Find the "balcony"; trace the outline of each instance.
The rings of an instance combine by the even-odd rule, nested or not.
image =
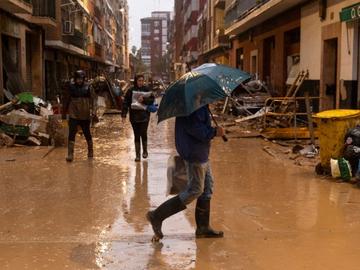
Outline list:
[[[46,27],[46,26],[55,27],[57,26],[56,21],[56,1],[54,0],[32,0],[33,6],[33,11],[32,22]]]
[[[224,11],[225,7],[225,0],[216,0],[214,4],[214,7],[216,8],[223,9]]]
[[[68,35],[63,37],[64,42],[75,46],[81,49],[84,49],[85,45],[84,34],[78,30],[76,29],[74,29],[74,31],[73,35]]]
[[[32,14],[33,10],[32,3],[31,5],[31,0],[1,0],[1,8],[10,13],[15,14],[13,13],[28,14]]]
[[[94,43],[95,51],[95,56],[100,57],[98,58],[103,58],[103,46],[100,44],[96,42]]]
[[[114,61],[114,58],[112,50],[109,49],[105,51],[105,56],[107,61],[112,62]]]
[[[214,37],[214,47],[223,46],[227,46],[229,43],[229,36],[225,34],[225,30],[222,28],[218,28],[220,29],[217,29],[215,34]]]
[[[302,3],[306,2],[306,0],[259,0],[261,1],[251,0],[243,2],[233,1],[235,3],[226,8],[225,13],[225,20],[226,34],[231,35],[237,35],[246,31],[251,28],[264,22]]]

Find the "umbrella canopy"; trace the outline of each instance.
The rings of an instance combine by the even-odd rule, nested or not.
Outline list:
[[[172,117],[187,116],[201,107],[223,98],[229,96],[234,89],[241,83],[250,78],[250,75],[240,70],[221,65],[213,64],[205,64],[187,73],[168,87],[161,101],[158,112],[158,122],[159,122]]]

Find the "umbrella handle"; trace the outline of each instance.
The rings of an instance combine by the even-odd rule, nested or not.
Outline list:
[[[217,122],[209,108],[208,109],[208,110],[212,118],[213,122],[214,122],[216,127],[220,127],[219,126]],[[227,142],[228,140],[227,136],[225,135],[223,135],[222,138],[224,142]]]

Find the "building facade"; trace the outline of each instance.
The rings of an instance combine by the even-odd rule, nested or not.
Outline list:
[[[173,41],[175,44],[173,50],[172,67],[175,79],[179,78],[190,69],[198,65],[199,51],[200,42],[199,41],[199,15],[203,14],[205,0],[197,0],[193,1],[187,0],[174,0],[174,33]]]
[[[169,29],[171,24],[170,12],[156,11],[157,12],[152,12],[151,17],[141,19],[141,58],[147,69],[153,79],[162,79],[168,81],[169,79],[169,55],[170,33]]]
[[[173,24],[174,28],[172,32],[173,34],[171,44],[173,44],[173,49],[172,66],[174,75],[174,79],[178,79],[185,73],[187,69],[186,64],[184,60],[184,29],[184,0],[174,0],[174,20]]]
[[[183,7],[183,29],[184,33],[183,46],[183,61],[187,64],[188,68],[196,66],[197,64],[199,54],[198,47],[198,18],[199,14],[200,0],[184,0]]]
[[[102,73],[114,78],[127,78],[129,73],[128,28],[128,6],[126,0],[10,0],[3,0],[0,7],[1,16],[1,45],[2,55],[1,76],[1,87],[5,87],[11,80],[18,84],[23,80],[26,90],[50,100],[54,99],[61,91],[62,81],[69,79],[75,70],[83,69],[87,72],[88,78],[92,78]],[[5,72],[9,65],[3,64],[11,62],[18,72]],[[15,73],[20,74],[20,78],[13,78]],[[11,50],[11,54],[6,53]]]
[[[300,38],[301,4],[306,1],[297,0],[289,1],[285,0],[281,1],[276,1],[268,0],[262,1],[251,0],[243,2],[239,1],[226,3],[225,12],[225,34],[229,35],[230,39],[230,46],[229,55],[231,65],[238,68],[258,75],[261,80],[264,80],[275,95],[285,95],[287,79],[293,66],[296,64],[300,56]]]
[[[198,22],[199,26],[198,34],[199,44],[198,43],[199,56],[198,63],[214,62],[215,63],[229,65],[229,36],[225,34],[224,17],[225,19],[225,1],[213,0],[200,0],[200,10],[198,18]]]
[[[46,31],[45,46],[46,97],[50,99],[56,94],[61,87],[61,81],[68,79],[75,70],[82,69],[86,71],[89,78],[93,78],[100,74],[107,74],[109,77],[125,79],[129,73],[128,46],[128,8],[127,1],[123,0],[119,1],[111,0],[56,0],[56,31]]]
[[[341,1],[330,0],[326,1],[310,1],[301,7],[301,60],[300,64],[302,69],[308,69],[311,82],[319,89],[320,97],[320,110],[339,108],[359,108],[360,102],[360,87],[359,82],[360,74],[359,59],[360,47],[359,36],[360,2],[347,0]]]
[[[290,74],[293,67],[298,66],[298,71],[309,71],[309,76],[301,89],[309,91],[311,95],[319,97],[319,102],[316,106],[320,110],[340,108],[358,108],[360,104],[359,67],[359,32],[360,2],[355,0],[335,1],[337,0],[305,1],[298,0],[290,1],[285,0],[279,1],[269,0],[261,1],[225,1],[225,32],[230,38],[230,48],[229,53],[231,65],[249,72],[258,74],[261,79],[266,81],[276,94],[284,95],[286,91]]]
[[[15,94],[22,91],[31,91],[38,95],[43,95],[43,80],[44,76],[43,63],[43,36],[42,26],[48,24],[53,24],[52,13],[44,17],[37,8],[39,0],[33,1],[11,0],[3,0],[0,6],[0,104],[12,97],[10,93]],[[8,95],[3,93],[9,93]]]

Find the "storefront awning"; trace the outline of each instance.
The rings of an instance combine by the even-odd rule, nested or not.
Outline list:
[[[340,13],[340,19],[342,22],[346,22],[358,20],[360,19],[360,3],[353,5],[342,9],[342,10]]]

